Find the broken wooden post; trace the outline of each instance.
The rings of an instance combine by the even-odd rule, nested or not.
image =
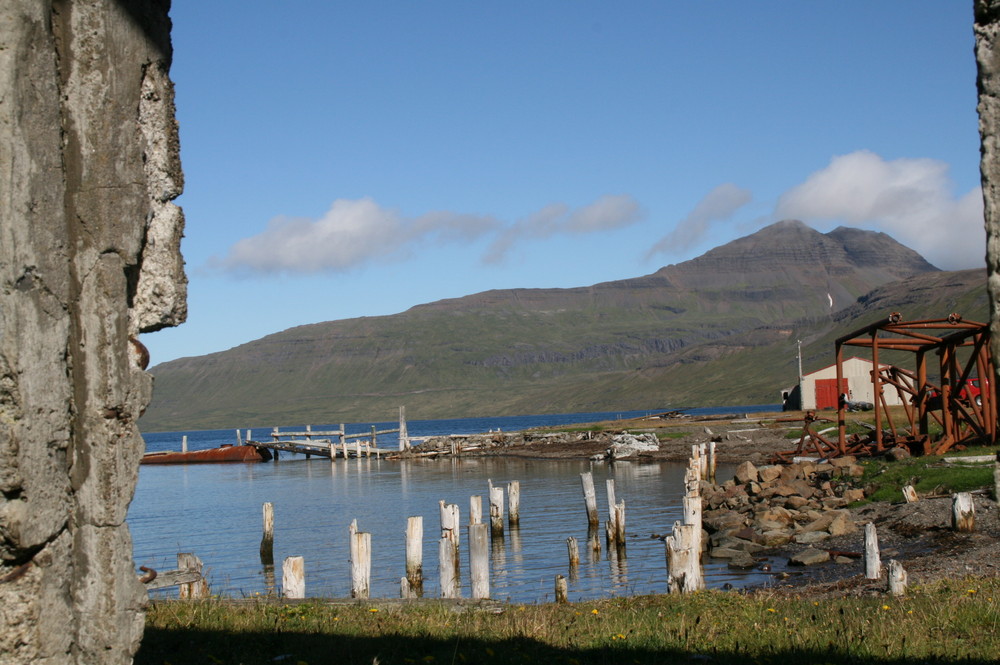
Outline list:
[[[555,601],[558,603],[564,604],[568,602],[568,585],[565,576],[558,574],[555,578]]]
[[[591,562],[600,560],[601,547],[596,528],[588,529],[588,545],[590,553],[590,558]]]
[[[569,565],[571,569],[577,567],[579,564],[579,550],[577,541],[575,537],[568,537],[566,541],[567,545],[569,561]]]
[[[241,436],[241,431],[238,429],[235,430],[236,436],[237,445],[240,446],[243,444]]]
[[[623,548],[625,545],[625,504],[624,500],[620,500],[615,509],[615,543],[618,548]]]
[[[507,489],[508,497],[508,520],[509,526],[513,529],[519,525],[519,516],[520,486],[519,481],[515,480],[508,483]]]
[[[355,543],[352,549],[351,572],[352,581],[351,598],[365,599],[369,598],[371,569],[371,534],[366,532],[355,532],[351,536]]]
[[[417,597],[411,589],[408,581],[405,576],[400,578],[400,599],[409,599]]]
[[[263,534],[259,549],[261,564],[267,566],[273,566],[274,562],[273,553],[273,537],[274,521],[273,504],[270,502],[265,502],[262,507],[263,529]]]
[[[587,514],[588,516],[588,524],[596,526],[599,524],[597,504],[592,472],[581,473],[581,478]]]
[[[418,598],[423,595],[422,556],[423,522],[423,516],[408,517],[406,533],[406,578],[409,592]]]
[[[460,578],[460,513],[457,504],[448,504],[443,500],[439,500],[439,507],[441,526],[441,534],[443,538],[447,538],[452,547],[453,551],[449,558],[453,563],[454,568],[453,575],[454,583],[458,586]]]
[[[187,435],[183,435],[182,438],[182,452],[187,454],[188,450],[188,439]]]
[[[704,588],[704,578],[701,567],[700,556],[700,536],[693,525],[685,525],[678,521],[674,525],[671,535],[665,539],[666,555],[666,560],[668,571],[668,589],[670,593],[691,593]]]
[[[178,571],[186,572],[190,574],[195,574],[196,578],[192,581],[184,582],[179,584],[179,599],[197,599],[208,598],[210,594],[208,584],[203,575],[203,564],[199,557],[192,553],[177,553],[177,559]]]
[[[975,530],[975,510],[972,495],[967,492],[953,494],[952,509],[952,526],[955,531],[970,533]]]
[[[471,585],[471,594],[473,599],[486,599],[490,597],[489,582],[489,552],[487,525],[481,523],[469,525],[469,550]]]
[[[881,565],[879,548],[876,528],[874,524],[870,522],[864,527],[864,543],[865,575],[866,579],[874,580],[881,578]]]
[[[891,595],[898,596],[905,595],[908,579],[907,573],[901,564],[896,559],[891,559],[888,565],[888,589]]]
[[[470,496],[470,524],[478,524],[482,523],[482,495]]]
[[[616,525],[617,515],[617,509],[615,487],[615,480],[610,478],[606,480],[606,489],[608,505],[608,518],[605,530],[606,540],[609,550],[616,541],[618,530]]]
[[[503,510],[503,487],[495,487],[489,479],[489,491],[491,530],[491,536],[502,538],[504,533]]]
[[[282,573],[282,582],[283,596],[286,598],[299,599],[305,598],[305,585],[304,558],[301,556],[291,556],[285,558],[283,562]]]
[[[453,538],[446,532],[442,536],[439,542],[439,575],[442,598],[456,598],[460,596],[456,568],[458,564],[456,555],[457,551],[455,547]]]
[[[907,485],[902,488],[902,493],[904,498],[907,503],[913,503],[918,501],[918,497],[914,487],[911,485]]]

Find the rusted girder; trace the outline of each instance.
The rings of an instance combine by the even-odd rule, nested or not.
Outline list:
[[[871,351],[873,400],[875,425],[871,432],[863,436],[846,434],[846,400],[841,399],[838,410],[836,445],[811,431],[811,423],[817,421],[814,413],[807,412],[803,436],[796,450],[777,453],[773,460],[786,462],[796,455],[813,454],[826,458],[847,455],[863,456],[880,454],[893,447],[904,446],[914,454],[941,454],[956,446],[996,444],[998,432],[998,412],[988,324],[965,320],[956,312],[943,319],[904,321],[900,313],[894,312],[885,318],[837,339],[835,343],[838,387],[843,385],[843,346],[867,348]],[[880,363],[880,351],[905,351],[913,354],[909,367]],[[886,398],[886,391],[895,391],[902,405],[904,422],[895,423]],[[940,380],[937,385],[928,379],[927,359],[930,354],[937,354]],[[941,433],[931,430],[932,421],[940,427]]]

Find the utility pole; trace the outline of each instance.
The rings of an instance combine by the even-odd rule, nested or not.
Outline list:
[[[801,345],[801,340],[797,340],[797,348],[798,370],[798,379],[800,386],[803,378]]]

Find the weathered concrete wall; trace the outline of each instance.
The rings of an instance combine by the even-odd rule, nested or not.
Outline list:
[[[1000,0],[974,0],[976,52],[978,71],[978,108],[981,143],[981,179],[983,192],[987,243],[986,253],[988,288],[991,306],[991,351],[994,359],[1000,359]]]
[[[0,7],[0,663],[129,663],[142,634],[145,594],[135,575],[125,515],[134,490],[143,445],[135,424],[151,397],[151,380],[130,337],[184,320],[186,283],[178,248],[184,219],[172,202],[182,189],[171,83],[167,75],[170,58],[168,0],[5,0]]]

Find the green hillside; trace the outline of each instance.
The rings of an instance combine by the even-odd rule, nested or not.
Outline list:
[[[803,339],[806,362],[830,363],[833,339],[896,308],[910,316],[941,316],[958,309],[969,318],[986,315],[985,278],[980,272],[943,273],[885,235],[843,228],[823,235],[798,222],[782,222],[693,259],[644,277],[572,289],[525,289],[493,291],[421,305],[396,315],[319,323],[289,329],[224,352],[163,363],[151,369],[156,378],[154,400],[140,424],[145,431],[389,419],[402,404],[414,419],[598,410],[655,409],[694,405],[770,403],[796,378],[795,340]]]

